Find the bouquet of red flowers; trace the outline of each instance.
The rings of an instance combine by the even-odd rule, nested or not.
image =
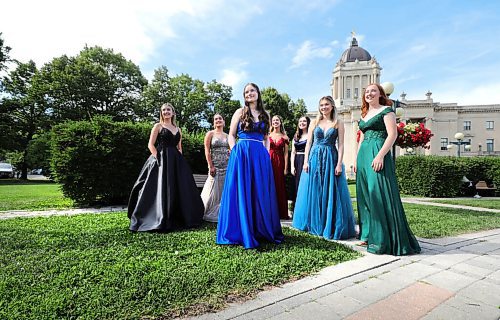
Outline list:
[[[408,123],[400,122],[397,127],[398,133],[398,137],[396,141],[396,145],[402,148],[410,148],[422,147],[427,149],[431,147],[427,145],[433,135],[429,129],[425,127],[424,123]]]

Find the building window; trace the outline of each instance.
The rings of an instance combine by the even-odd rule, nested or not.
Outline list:
[[[494,150],[494,139],[487,139],[486,142],[487,152],[493,152]]]
[[[471,129],[471,121],[464,121],[463,123],[464,129],[462,130],[466,131],[470,131]]]
[[[350,89],[346,89],[346,97],[347,99],[351,98],[351,90]]]
[[[448,142],[448,138],[441,138],[441,150],[447,150]]]
[[[409,119],[408,119],[407,123],[413,123],[418,124],[422,123],[425,124],[426,120],[425,118],[411,118]]]
[[[494,128],[494,121],[486,121],[486,130],[493,130]]]
[[[356,100],[359,96],[358,88],[354,88],[354,97]]]

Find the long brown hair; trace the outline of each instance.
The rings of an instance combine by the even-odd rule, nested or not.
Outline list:
[[[318,107],[318,115],[315,122],[314,126],[315,128],[322,119],[323,119],[323,115],[321,112],[320,107],[321,101],[325,100],[329,102],[332,106],[332,110],[330,114],[330,119],[328,120],[331,120],[333,124],[332,126],[335,128],[337,127],[336,107],[335,104],[334,99],[330,96],[324,96],[319,100]]]
[[[283,120],[281,116],[277,115],[274,115],[271,119],[271,123],[272,121],[272,118],[276,117],[280,120],[280,124],[279,129],[281,134],[286,135],[285,129],[283,124]],[[274,132],[275,128],[272,126],[272,122],[271,124],[271,130],[269,131]]]
[[[372,84],[367,85],[365,89],[364,89],[362,102],[361,113],[361,117],[364,118],[367,113],[369,109],[369,105],[365,98],[365,96],[366,90],[369,86],[374,85],[378,87],[380,94],[379,100],[379,104],[385,106],[391,106],[393,103],[391,99],[387,97],[387,96],[382,86],[376,83],[372,83]]]
[[[165,120],[161,111],[161,110],[164,106],[166,107],[170,107],[172,110],[173,114],[171,120],[172,124],[175,126],[176,126],[175,121],[176,114],[175,109],[171,103],[167,102],[168,103],[164,103],[160,108],[160,123],[164,124]]]
[[[257,105],[256,110],[260,112],[259,117],[259,121],[263,121],[265,123],[264,132],[268,132],[270,127],[269,120],[269,116],[265,110],[263,102],[261,97],[261,93],[259,87],[253,83],[249,83],[244,86],[243,94],[243,98],[245,95],[245,91],[246,87],[251,86],[255,88],[258,94]],[[241,125],[241,129],[244,131],[249,131],[253,128],[254,124],[254,120],[248,103],[245,100],[245,106],[243,109],[242,114],[240,119]]]
[[[297,126],[296,132],[294,136],[294,139],[295,141],[299,141],[303,134],[304,134],[302,129],[300,129],[298,123]],[[306,130],[306,134],[305,132],[306,136],[309,129],[309,127],[311,120],[308,116],[301,116],[299,119],[300,122],[300,119],[305,118],[307,122]]]

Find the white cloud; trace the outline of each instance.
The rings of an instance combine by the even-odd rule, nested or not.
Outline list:
[[[419,44],[421,45],[416,45],[412,46],[409,50],[410,51],[413,53],[417,53],[425,51],[427,49],[427,45],[423,44]]]
[[[13,47],[10,56],[24,62],[31,59],[40,65],[64,54],[75,55],[86,45],[91,46],[97,45],[106,48],[112,48],[137,64],[145,61],[154,54],[156,49],[166,40],[177,36],[172,18],[182,14],[193,17],[208,17],[217,20],[206,13],[220,9],[223,4],[220,0],[196,1],[161,1],[157,0],[129,1],[108,0],[104,1],[93,0],[68,2],[60,0],[51,0],[41,1],[29,0],[27,1],[9,1],[2,5],[3,16],[0,20],[0,28],[6,45]]]
[[[248,74],[246,70],[246,66],[248,65],[248,62],[244,60],[236,58],[224,58],[219,61],[221,68],[220,76],[218,81],[224,84],[232,87],[233,89],[238,88],[243,86],[244,82],[246,82],[248,78]]]
[[[233,90],[242,86],[244,81],[248,78],[248,75],[246,71],[241,69],[223,69],[222,72],[220,82],[233,88]]]
[[[225,32],[235,32],[251,18],[253,14],[261,14],[261,9],[255,5],[241,10],[241,2],[225,2],[221,0],[210,0],[200,1],[194,0],[172,1],[146,0],[137,1],[99,0],[74,1],[50,0],[43,1],[27,0],[25,1],[9,1],[2,5],[2,17],[0,21],[0,30],[6,45],[13,47],[10,56],[23,62],[33,60],[40,66],[55,57],[63,55],[76,55],[85,45],[112,48],[137,64],[145,63],[156,54],[158,49],[169,39],[180,37],[178,31],[189,30],[198,34],[205,33],[215,38]]]
[[[433,94],[434,101],[438,101],[444,103],[457,103],[460,105],[477,105],[500,104],[500,82],[495,82],[489,83],[478,84],[474,87],[464,83],[450,88],[442,88],[438,90]]]
[[[307,40],[302,43],[299,49],[298,48],[292,60],[292,65],[288,68],[291,69],[298,68],[309,61],[318,58],[331,58],[333,55],[331,47],[323,47],[325,48],[316,47],[311,41]]]

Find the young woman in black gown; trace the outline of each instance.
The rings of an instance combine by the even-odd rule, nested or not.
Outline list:
[[[196,227],[201,224],[204,211],[204,206],[194,180],[192,172],[182,154],[182,134],[180,128],[175,125],[175,111],[170,102],[162,105],[160,115],[160,122],[155,124],[151,132],[148,145],[151,155],[145,163],[133,188],[130,196],[128,208],[128,216],[130,220],[130,231],[151,231],[164,232],[176,229]]]

